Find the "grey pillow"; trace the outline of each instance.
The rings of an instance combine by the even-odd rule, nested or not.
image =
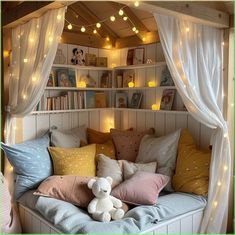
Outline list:
[[[144,136],[141,141],[137,158],[136,157],[136,162],[140,162],[145,163],[156,161],[158,165],[157,173],[169,176],[170,178],[171,179],[173,175],[175,170],[178,144],[179,139],[181,130],[177,130],[177,131],[162,137],[155,137],[148,135]],[[171,180],[169,182],[164,189],[168,191],[174,191],[172,188],[171,184]]]
[[[86,129],[85,125],[83,125],[69,130],[52,130],[51,135],[51,145],[55,147],[70,148],[76,148],[80,147],[80,142],[83,141],[85,145],[87,142]]]

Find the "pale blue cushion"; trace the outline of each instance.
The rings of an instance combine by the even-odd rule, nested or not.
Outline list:
[[[30,189],[35,188],[41,183],[41,181],[50,176],[53,172],[52,168],[52,164],[49,153],[47,149],[49,145],[49,137],[50,136],[46,135],[41,138],[9,146],[1,142],[1,147],[6,154],[9,161],[13,167],[16,175],[15,189],[15,199],[18,199],[22,194]]]

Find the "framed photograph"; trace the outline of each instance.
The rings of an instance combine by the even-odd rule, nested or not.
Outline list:
[[[135,71],[133,70],[125,70],[123,73],[123,87],[128,87],[128,83],[130,82],[134,82],[135,80]]]
[[[127,108],[127,94],[125,93],[116,93],[116,108]]]
[[[163,92],[160,105],[160,110],[171,110],[172,108],[173,103],[176,90],[174,89],[167,89],[163,90]]]
[[[85,58],[85,65],[88,66],[96,66],[96,56],[97,55],[93,54],[86,53]]]
[[[134,49],[129,49],[127,54],[127,58],[126,63],[128,65],[133,65],[134,51]]]
[[[59,87],[76,87],[76,77],[75,70],[71,69],[56,69],[57,78],[57,82]]]
[[[160,80],[160,86],[174,86],[174,82],[173,81],[169,70],[167,66],[162,70]]]
[[[138,92],[134,92],[136,93],[133,93],[130,104],[130,108],[139,109],[141,104],[143,94],[142,96],[142,93]]]
[[[106,108],[106,97],[104,92],[97,92],[95,95],[95,107],[98,108]]]
[[[50,72],[47,84],[47,87],[53,87],[57,86],[55,77],[55,73],[54,70],[50,70],[52,71]]]
[[[96,66],[99,67],[107,67],[107,57],[97,57],[96,60]]]
[[[145,49],[143,48],[135,48],[134,51],[133,63],[134,65],[137,64],[144,64],[144,55]]]

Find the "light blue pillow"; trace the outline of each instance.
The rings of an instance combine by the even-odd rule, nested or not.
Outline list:
[[[15,199],[18,199],[22,194],[30,189],[35,188],[46,178],[52,175],[53,170],[52,169],[52,164],[48,150],[49,142],[49,137],[50,136],[46,135],[41,138],[9,146],[1,142],[1,147],[4,151],[9,161],[13,167],[16,178],[14,193]]]

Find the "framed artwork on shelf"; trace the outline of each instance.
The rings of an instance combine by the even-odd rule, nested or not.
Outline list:
[[[125,70],[123,73],[123,85],[121,86],[126,87],[128,87],[128,83],[131,82],[133,82],[134,84],[135,78],[135,71],[133,70]]]
[[[125,93],[116,93],[116,108],[127,108],[127,94]]]
[[[107,57],[97,57],[96,60],[96,66],[99,67],[107,67]]]
[[[59,49],[58,47],[54,61],[54,64],[66,64],[66,57],[63,53],[62,49]]]
[[[163,92],[160,105],[160,110],[171,110],[172,108],[173,103],[175,95],[176,90],[174,89],[166,89],[164,90],[163,91]]]
[[[75,70],[69,69],[56,69],[57,78],[57,82],[59,87],[76,87],[76,79]]]
[[[53,87],[57,86],[55,77],[55,73],[52,69],[51,72],[50,72],[47,84],[47,87]]]
[[[97,55],[93,54],[86,53],[85,60],[85,65],[88,66],[96,66],[96,56]]]
[[[167,66],[162,70],[160,80],[160,86],[174,86],[174,82],[173,81],[169,70]]]
[[[143,48],[135,48],[134,50],[133,63],[134,65],[139,64],[144,64],[144,55],[145,49]]]
[[[104,73],[101,75],[100,82],[100,87],[103,88],[108,88],[112,87],[111,80],[111,74],[109,73]]]
[[[134,51],[134,49],[129,49],[127,53],[127,57],[126,64],[129,65],[133,65]]]
[[[142,99],[143,94],[139,92],[134,92],[136,93],[133,93],[130,104],[130,108],[139,109],[140,107],[140,106]]]
[[[85,65],[84,52],[82,49],[76,47],[72,49],[72,58],[70,60],[73,65]]]
[[[98,108],[106,108],[106,97],[104,92],[98,92],[96,93],[95,94],[95,107]]]

